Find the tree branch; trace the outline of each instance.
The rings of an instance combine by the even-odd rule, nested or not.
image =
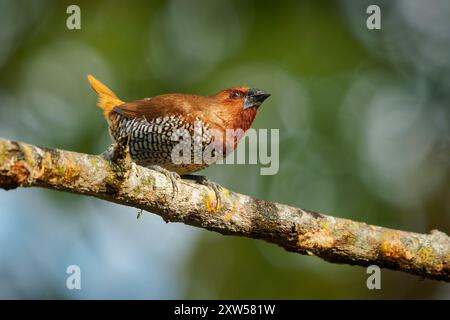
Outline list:
[[[444,233],[434,230],[429,234],[421,234],[385,228],[345,219],[328,216],[323,214],[257,199],[223,189],[221,206],[215,207],[215,193],[208,188],[188,180],[181,181],[178,193],[174,194],[170,180],[160,173],[136,165],[129,161],[108,161],[104,157],[54,149],[44,148],[0,138],[0,187],[6,190],[18,187],[29,187],[36,186],[90,196],[156,213],[168,222],[180,222],[218,232],[225,235],[236,235],[265,240],[277,244],[289,251],[318,256],[330,262],[364,266],[372,265],[406,272],[428,278],[450,282],[450,238]]]

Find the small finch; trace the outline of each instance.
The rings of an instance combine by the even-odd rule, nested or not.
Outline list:
[[[190,175],[207,167],[215,161],[194,158],[196,151],[204,152],[209,146],[213,150],[212,155],[216,154],[216,160],[221,159],[220,155],[226,155],[233,151],[244,134],[250,127],[256,116],[258,108],[270,95],[263,90],[245,87],[236,87],[224,90],[210,96],[203,96],[187,94],[165,94],[127,103],[118,98],[115,93],[90,74],[88,79],[93,89],[98,95],[98,106],[102,109],[109,126],[109,132],[115,143],[127,138],[131,159],[138,164],[160,172],[170,178],[176,192],[177,188],[177,181],[181,176],[192,179],[211,188],[215,191],[218,204],[220,200],[220,187],[203,176]],[[183,141],[188,148],[188,161],[174,161],[173,152]],[[227,138],[227,129],[242,132],[231,140]],[[185,134],[189,134],[192,140],[186,138]]]

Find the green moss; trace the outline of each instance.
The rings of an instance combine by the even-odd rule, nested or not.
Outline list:
[[[143,178],[142,184],[148,187],[153,186],[155,184],[155,180],[153,176],[149,176],[144,179]]]
[[[118,182],[117,177],[115,173],[109,173],[105,178],[105,180],[106,184],[111,185],[117,185]]]
[[[57,167],[58,175],[63,176],[64,176],[67,170],[67,168],[65,164],[66,163],[62,163],[61,165]]]
[[[434,250],[432,248],[428,247],[423,247],[418,251],[418,255],[422,262],[423,263],[427,265],[433,265],[435,262],[436,258],[436,254]]]
[[[8,149],[7,142],[8,141],[0,141],[0,165],[6,162],[7,158]]]
[[[35,159],[33,152],[33,148],[28,145],[24,144],[21,145],[21,150],[24,155],[24,158],[26,162],[30,165],[30,167],[34,168],[36,164]]]
[[[329,219],[321,219],[318,224],[319,224],[319,226],[323,229],[328,229],[330,228],[330,224],[328,220]]]

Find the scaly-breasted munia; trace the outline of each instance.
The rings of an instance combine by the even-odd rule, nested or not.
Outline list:
[[[213,144],[221,154],[225,155],[236,149],[238,141],[242,135],[231,141],[226,141],[226,133],[227,129],[247,131],[255,118],[259,106],[270,94],[262,90],[245,87],[236,87],[224,90],[210,96],[203,96],[187,94],[165,94],[126,103],[119,99],[109,88],[89,74],[88,79],[93,89],[99,95],[98,105],[103,111],[108,124],[111,137],[117,142],[124,138],[128,138],[128,145],[131,159],[138,164],[162,172],[170,178],[175,187],[180,175],[192,177],[198,182],[213,187],[219,202],[217,186],[202,176],[193,176],[189,174],[205,168],[211,164],[204,161],[189,161],[190,163],[178,163],[173,161],[172,150],[180,141],[174,138],[182,130],[191,134],[194,138],[191,145],[193,155],[195,146],[203,150],[209,145]],[[213,130],[216,134],[212,135]]]

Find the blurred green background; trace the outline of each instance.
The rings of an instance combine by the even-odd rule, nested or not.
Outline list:
[[[208,177],[236,191],[265,199],[379,225],[425,233],[434,228],[450,233],[450,19],[449,0],[343,1],[90,1],[32,1],[0,0],[0,136],[46,146],[97,154],[105,150],[110,142],[106,125],[86,78],[90,72],[106,83],[125,101],[171,92],[181,92],[208,95],[230,86],[245,85],[263,88],[273,95],[261,108],[253,127],[280,129],[280,170],[275,176],[261,176],[257,165],[218,165],[203,171]],[[443,283],[422,279],[402,273],[382,270],[382,290],[366,289],[366,268],[327,263],[317,258],[297,255],[261,241],[221,235],[179,224],[166,224],[158,216],[147,214],[136,221],[137,210],[90,198],[39,189],[0,191],[0,298],[204,298],[370,298],[450,298],[450,287]],[[82,290],[66,290],[66,267],[71,264],[80,265],[82,274]],[[366,8],[371,4],[379,5],[382,13],[381,30],[368,30]],[[81,30],[68,30],[66,9],[72,3],[81,7]]]

